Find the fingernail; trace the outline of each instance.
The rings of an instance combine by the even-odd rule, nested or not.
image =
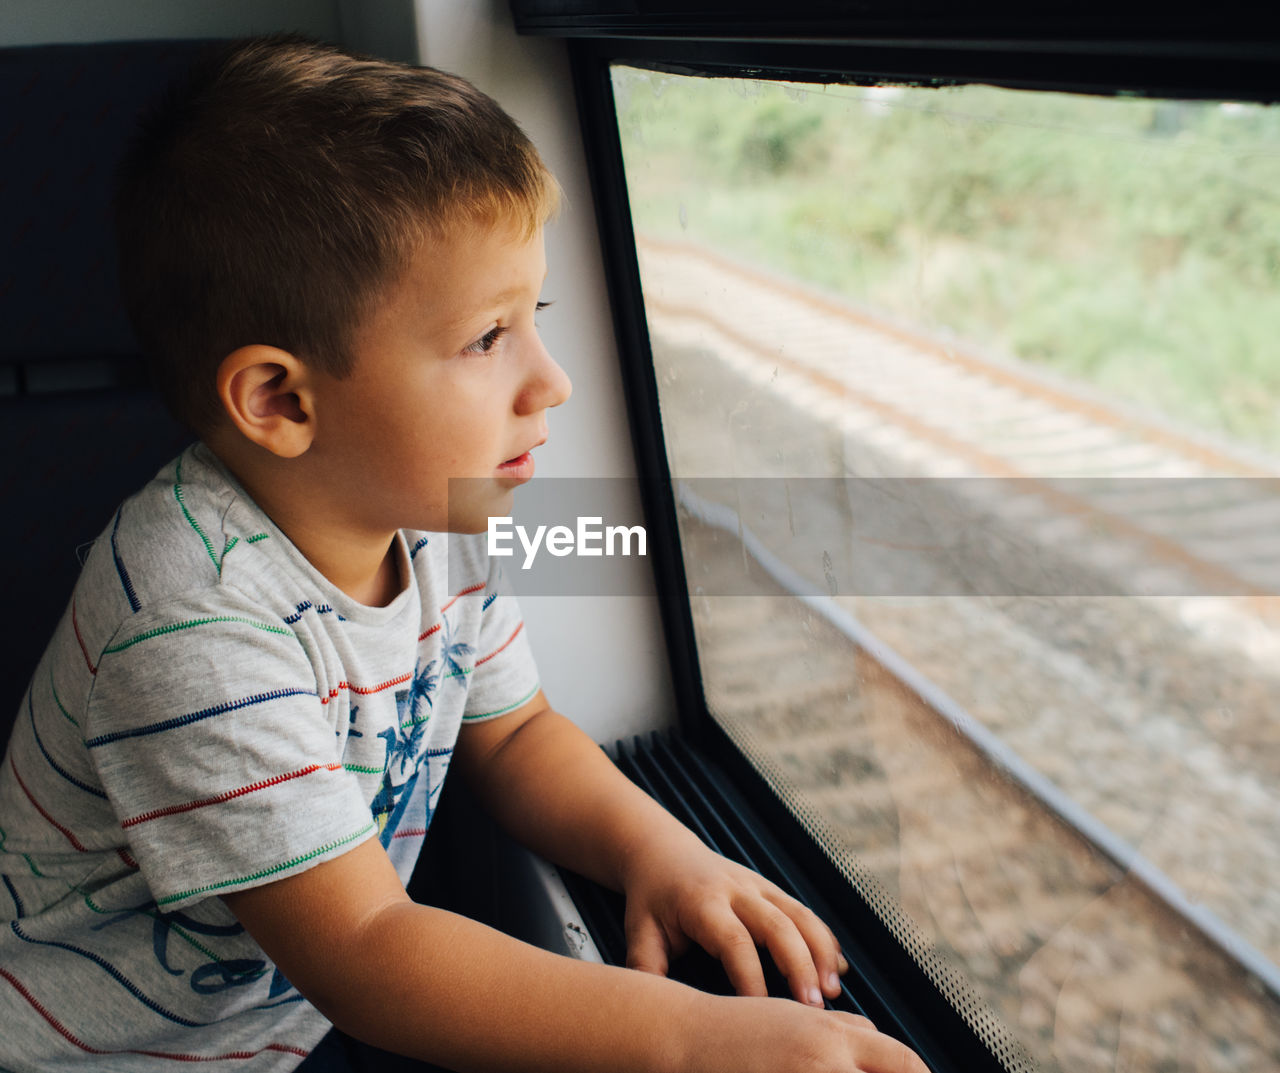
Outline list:
[[[835,972],[829,974],[826,980],[826,983],[829,990],[838,991],[840,987],[840,982],[839,977]]]
[[[842,955],[839,956],[838,965],[839,973],[843,974],[848,972],[850,967],[846,958]]]
[[[824,1001],[818,989],[814,988],[808,991],[806,995],[806,1001],[811,1005],[820,1007],[824,1005]]]

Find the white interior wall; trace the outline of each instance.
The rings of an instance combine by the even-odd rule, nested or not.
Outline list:
[[[416,0],[419,62],[463,75],[496,99],[530,135],[565,190],[565,205],[547,233],[548,278],[542,294],[556,303],[542,318],[542,338],[574,383],[570,401],[549,415],[550,439],[537,453],[539,477],[635,477],[636,473],[591,195],[564,43],[558,40],[516,36],[506,0]],[[552,702],[601,742],[669,724],[673,719],[673,695],[656,596],[525,596],[521,601],[546,691]]]

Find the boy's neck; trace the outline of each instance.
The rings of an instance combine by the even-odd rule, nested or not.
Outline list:
[[[395,534],[368,541],[353,539],[332,531],[320,531],[301,525],[288,526],[259,503],[272,519],[311,564],[330,582],[358,603],[371,607],[386,607],[403,591],[408,579],[401,576],[401,561],[396,549]]]
[[[329,582],[360,604],[377,608],[391,603],[407,584],[396,549],[396,533],[374,532],[343,524],[339,503],[328,509],[317,500],[312,482],[304,479],[305,466],[284,466],[259,458],[249,461],[222,443],[207,443],[257,505]]]

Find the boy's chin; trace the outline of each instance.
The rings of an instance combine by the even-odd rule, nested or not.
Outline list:
[[[514,490],[507,490],[501,493],[484,497],[484,503],[459,503],[451,500],[449,507],[447,531],[460,534],[478,534],[487,532],[491,518],[507,517],[511,515],[514,498]]]
[[[477,535],[487,532],[488,524],[488,517],[476,521],[468,519],[455,521],[451,518],[446,530],[447,532],[460,535]],[[503,515],[495,515],[496,518]]]

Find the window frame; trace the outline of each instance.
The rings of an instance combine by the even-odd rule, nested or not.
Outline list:
[[[1087,2],[1029,12],[1026,5],[984,0],[955,15],[954,5],[921,0],[910,7],[881,0],[863,0],[852,19],[849,4],[826,0],[795,0],[784,13],[760,0],[730,6],[705,0],[673,7],[653,0],[623,3],[587,0],[511,0],[519,32],[566,38],[618,346],[622,377],[680,726],[687,741],[725,774],[749,821],[800,867],[813,906],[826,914],[849,953],[865,960],[888,1004],[905,1002],[911,1035],[926,1042],[925,1057],[935,1070],[1003,1070],[1002,1064],[781,801],[710,714],[703,689],[646,317],[610,72],[614,62],[680,74],[808,81],[895,81],[937,86],[978,82],[1014,89],[1271,102],[1280,100],[1280,40],[1255,8],[1230,0],[1185,19],[1130,0],[1107,4]]]

